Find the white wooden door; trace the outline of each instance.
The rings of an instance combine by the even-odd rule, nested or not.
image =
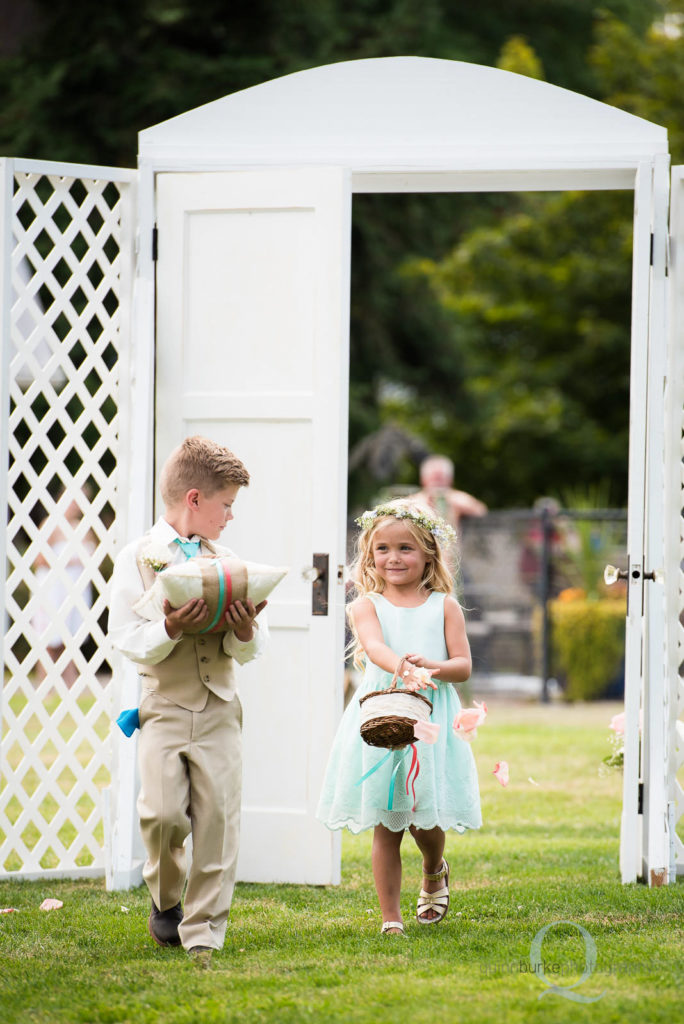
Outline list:
[[[684,874],[684,845],[682,841],[684,817],[684,679],[680,667],[684,661],[684,536],[682,513],[684,506],[684,483],[682,438],[684,434],[684,166],[674,166],[671,174],[670,257],[668,280],[668,349],[666,370],[665,463],[664,555],[666,683],[664,706],[666,721],[666,758],[669,861],[668,881],[672,883]]]
[[[666,156],[641,166],[636,175],[633,270],[628,521],[628,602],[625,665],[625,745],[620,857],[622,882],[632,882],[642,877],[651,884],[661,884],[667,873],[667,849],[664,748],[664,612],[662,583],[664,518],[663,507],[664,481],[664,390],[666,330],[666,263],[668,192],[668,160]]]
[[[188,434],[201,433],[229,446],[245,462],[252,479],[240,495],[222,540],[245,558],[292,567],[268,605],[271,644],[265,657],[238,670],[244,713],[243,821],[238,878],[244,881],[324,884],[339,881],[339,833],[332,834],[314,818],[322,777],[342,705],[344,583],[341,570],[345,560],[348,345],[351,191],[348,173],[336,168],[157,175],[157,222],[158,228],[156,430],[157,471],[168,452]],[[312,583],[302,575],[316,554],[329,555],[328,614],[312,614]]]

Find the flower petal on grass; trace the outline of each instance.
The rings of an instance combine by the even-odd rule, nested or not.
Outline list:
[[[6,908],[1,908],[0,910],[0,914],[8,914],[18,912],[18,908],[10,907]]]
[[[501,761],[496,763],[493,773],[503,787],[507,786],[509,782],[509,772],[508,763],[505,761]]]
[[[62,908],[64,902],[54,898],[46,898],[40,905],[39,909],[45,911],[49,911]]]
[[[539,786],[539,782],[538,784],[532,777],[528,777],[528,781],[532,784],[536,786]]]

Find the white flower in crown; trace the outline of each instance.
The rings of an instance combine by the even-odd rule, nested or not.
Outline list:
[[[378,506],[372,510],[367,510],[359,517],[355,521],[364,531],[370,529],[373,525],[375,520],[380,517],[390,516],[399,519],[408,519],[430,532],[441,545],[446,547],[455,541],[456,534],[452,527],[443,519],[437,516],[433,517],[419,510],[404,506],[395,507],[391,504]]]
[[[168,546],[160,542],[152,542],[145,548],[140,557],[140,561],[144,564],[152,568],[155,573],[161,571],[167,567],[171,561]]]

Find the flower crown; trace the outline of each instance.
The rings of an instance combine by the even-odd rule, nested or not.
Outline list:
[[[354,521],[365,531],[371,529],[377,519],[388,516],[401,520],[406,519],[410,520],[431,533],[440,544],[446,547],[455,541],[456,534],[452,527],[443,519],[438,516],[432,516],[419,510],[406,506],[395,506],[391,504],[378,505],[374,510],[367,510]]]

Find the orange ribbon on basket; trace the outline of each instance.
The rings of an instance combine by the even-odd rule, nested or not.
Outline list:
[[[413,752],[412,760],[406,780],[406,789],[407,797],[409,794],[409,781],[415,766],[415,772],[412,783],[413,804],[412,811],[415,811],[416,807],[415,783],[420,771],[420,763],[415,744],[411,744]]]

